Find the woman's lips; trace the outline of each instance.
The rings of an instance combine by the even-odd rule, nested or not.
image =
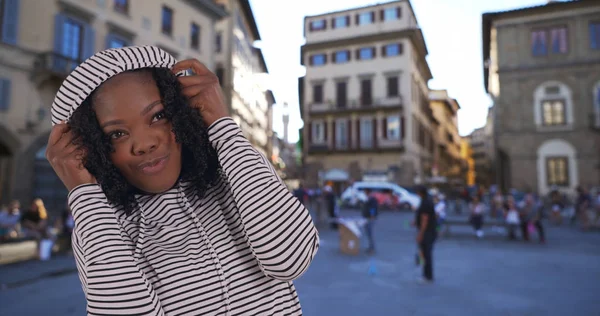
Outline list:
[[[152,175],[156,174],[160,172],[166,167],[169,157],[169,155],[165,155],[165,156],[154,159],[144,163],[140,164],[140,169],[143,173],[148,175]]]

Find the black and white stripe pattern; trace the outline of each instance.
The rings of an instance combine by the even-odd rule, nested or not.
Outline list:
[[[130,70],[152,67],[162,67],[171,68],[176,62],[174,57],[158,47],[152,46],[131,46],[122,48],[108,49],[97,53],[76,67],[64,81],[58,91],[51,108],[51,113],[52,125],[56,125],[63,121],[68,121],[72,114],[90,94],[104,82],[117,74]]]
[[[209,138],[218,155],[226,176],[200,200],[191,187],[184,183],[163,194],[138,197],[139,210],[129,215],[110,206],[98,185],[77,186],[69,195],[69,203],[76,221],[73,239],[77,265],[88,305],[88,315],[302,315],[299,300],[292,281],[306,271],[319,246],[319,238],[308,211],[287,189],[264,156],[257,152],[243,136],[240,129],[231,118],[223,118],[209,127]]]

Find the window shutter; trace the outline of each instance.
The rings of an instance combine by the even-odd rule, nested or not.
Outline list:
[[[323,56],[324,54],[324,63],[327,64],[328,60],[328,54],[324,53]]]
[[[311,144],[312,144],[313,141],[312,130],[313,123],[309,122],[307,127],[308,129],[307,133],[308,135],[308,143]]]
[[[405,135],[405,120],[404,116],[401,116],[400,119],[400,138],[403,139],[404,139]]]
[[[399,5],[396,9],[396,14],[399,19],[401,16],[401,8]]]
[[[380,20],[383,21],[384,21],[384,16],[385,14],[383,9],[381,9],[380,12]]]
[[[314,57],[314,55],[310,55],[308,59],[309,59],[309,64],[311,67],[314,63],[313,59]]]
[[[360,60],[360,48],[358,48],[357,50],[356,48],[355,54],[355,58],[356,60]]]
[[[402,43],[398,43],[397,46],[399,54],[400,55],[404,54],[403,53],[403,47]]]
[[[383,137],[384,139],[388,139],[387,121],[387,117],[384,117],[382,121]]]
[[[377,51],[374,45],[372,48],[371,46],[372,54],[373,58],[375,58],[377,54],[376,51]]]
[[[361,145],[361,121],[359,117],[356,121],[357,138],[356,147],[356,148],[360,148],[361,147],[360,143]]]
[[[352,58],[351,57],[351,52],[350,50],[346,50],[347,58],[349,62]]]
[[[314,29],[312,21],[310,22],[309,23],[309,31],[312,31],[310,32],[314,31]]]
[[[19,26],[18,27],[19,13],[19,0],[4,0],[4,14],[2,18],[3,25],[2,30],[2,42],[9,44],[16,45],[17,43],[18,32]]]
[[[324,122],[323,123],[323,136],[325,137],[323,137],[325,142],[327,142],[328,138],[328,125],[326,121]]]
[[[323,21],[324,25],[323,26],[323,30],[326,30],[327,28],[327,19],[324,19]]]
[[[372,130],[373,146],[375,149],[377,146],[377,119],[375,118],[373,118]]]
[[[386,45],[383,45],[381,48],[381,55],[384,57],[388,56],[387,55],[386,49]]]
[[[86,24],[84,28],[84,29],[83,54],[82,59],[86,59],[94,54],[95,50],[95,31],[91,25],[87,24]]]
[[[11,82],[7,79],[0,79],[0,111],[5,111],[9,109],[10,101],[11,86]]]
[[[54,40],[53,47],[54,51],[58,56],[54,56],[52,59],[52,66],[55,71],[60,72],[64,71],[66,64],[66,60],[60,56],[64,56],[63,47],[63,40],[64,36],[63,32],[65,21],[66,23],[67,17],[63,14],[60,13],[55,16],[54,21]]]
[[[359,18],[360,20],[359,16],[361,15],[357,14],[355,16],[355,24],[358,25],[359,23]]]
[[[347,121],[347,132],[348,134],[347,139],[347,147],[349,150],[352,146],[352,120],[349,118]]]
[[[333,146],[335,149],[337,145],[336,134],[336,122],[334,119],[332,122],[332,138]]]
[[[349,26],[350,26],[351,21],[350,23],[350,17],[348,14],[346,17],[346,25]]]
[[[335,17],[331,19],[332,29],[335,29],[336,27],[335,21]]]
[[[375,11],[371,11],[371,21],[372,23],[375,22]]]
[[[335,63],[337,62],[336,56],[336,52],[333,52],[331,55],[332,62]]]

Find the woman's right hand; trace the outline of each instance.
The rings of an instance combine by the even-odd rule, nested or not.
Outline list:
[[[83,165],[83,160],[85,156],[84,150],[77,147],[74,143],[73,133],[67,124],[62,123],[54,126],[49,137],[46,153],[46,157],[56,173],[68,190],[69,192],[74,188],[82,184],[96,183],[95,179]]]

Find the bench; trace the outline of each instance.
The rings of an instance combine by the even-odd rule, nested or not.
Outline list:
[[[449,216],[445,218],[443,225],[443,229],[442,233],[445,235],[450,233],[450,228],[453,226],[472,226],[471,221],[470,223],[469,217],[463,216]],[[504,229],[508,228],[508,224],[503,220],[496,219],[487,217],[484,217],[483,223],[483,227],[500,227]]]

